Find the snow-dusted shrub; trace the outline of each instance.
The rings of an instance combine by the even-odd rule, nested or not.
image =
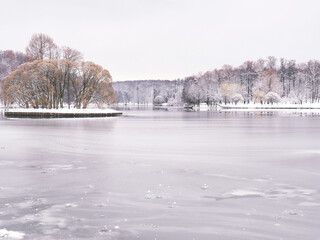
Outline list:
[[[286,97],[282,97],[284,98],[281,98],[281,103],[287,104],[288,103],[292,103],[290,99],[291,98]]]
[[[236,104],[239,102],[243,102],[244,100],[243,96],[240,94],[236,94],[234,95],[233,95],[231,99],[232,99],[232,101]]]
[[[166,103],[165,102],[164,98],[160,95],[159,95],[157,96],[156,96],[154,100],[154,104],[159,105],[164,104],[162,103]]]
[[[267,101],[269,103],[274,104],[272,103],[277,103],[281,101],[281,97],[279,96],[280,95],[274,92],[268,92],[264,97],[265,101]]]
[[[299,104],[301,103],[300,99],[299,99],[294,91],[291,91],[288,96],[288,102],[289,102],[293,104]]]
[[[177,105],[177,100],[173,98],[169,98],[167,104],[169,106],[173,106]]]

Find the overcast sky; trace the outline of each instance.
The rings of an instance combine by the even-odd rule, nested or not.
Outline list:
[[[62,0],[0,0],[0,50],[10,49],[24,52],[32,34],[42,32],[52,37],[59,46],[69,46],[77,49],[83,53],[86,60],[93,61],[109,70],[115,81],[127,80],[160,79],[175,79],[220,67],[225,64],[237,66],[247,60],[254,60],[268,56],[283,57],[301,62],[311,59],[320,59],[320,1],[301,0],[198,0]]]

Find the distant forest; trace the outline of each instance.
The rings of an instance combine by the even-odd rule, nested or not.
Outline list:
[[[151,104],[160,104],[167,103],[170,105],[179,105],[183,104],[182,99],[182,92],[184,84],[184,80],[175,80],[171,81],[167,80],[137,80],[133,81],[113,82],[113,86],[115,94],[115,97],[118,103],[128,103]]]
[[[202,102],[211,105],[219,103],[247,103],[251,102],[260,103],[274,103],[281,102],[297,104],[301,104],[307,102],[319,102],[320,68],[320,61],[312,60],[306,63],[298,63],[294,60],[287,60],[283,58],[278,60],[274,57],[269,57],[266,59],[260,59],[256,61],[247,61],[238,67],[233,67],[229,65],[225,65],[220,69],[216,69],[181,79],[172,81],[135,81],[117,82],[113,83],[114,88],[117,101],[121,103],[126,103],[130,102],[139,103],[148,103],[152,102],[157,104],[166,103],[172,105],[185,103],[190,104],[199,104]]]
[[[226,65],[219,69],[215,69],[181,79],[173,80],[141,80],[117,82],[111,83],[117,103],[160,104],[166,103],[169,105],[198,104],[204,102],[210,105],[220,103],[247,103],[251,102],[260,103],[275,103],[280,102],[300,104],[307,102],[320,102],[320,96],[319,88],[320,82],[320,62],[316,60],[311,60],[305,63],[298,63],[294,60],[280,59],[272,57],[255,61],[247,61],[237,67]],[[14,71],[23,63],[30,61],[30,57],[25,54],[9,50],[5,51],[0,51],[0,80]]]

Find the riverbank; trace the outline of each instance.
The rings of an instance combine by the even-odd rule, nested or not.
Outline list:
[[[112,117],[122,115],[122,112],[111,109],[73,109],[75,108],[69,109],[22,109],[19,108],[15,109],[11,109],[5,110],[4,114],[6,117],[13,118],[76,118],[97,117]]]
[[[320,103],[313,103],[293,104],[284,103],[270,104],[266,104],[252,103],[246,104],[240,103],[242,104],[237,103],[239,104],[219,104],[218,107],[222,109],[235,109],[233,110],[240,109],[281,109],[285,110],[296,109],[320,109]]]

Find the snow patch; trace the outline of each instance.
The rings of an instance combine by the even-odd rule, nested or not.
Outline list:
[[[202,190],[204,190],[208,189],[209,186],[207,184],[203,184],[201,187]]]
[[[291,188],[280,188],[278,189],[236,189],[226,193],[221,196],[223,197],[218,199],[222,199],[235,198],[258,197],[263,197],[271,199],[275,199],[294,198],[303,198],[310,201],[314,198],[310,196],[317,192],[316,191],[311,189]]]
[[[71,164],[58,164],[54,165],[47,165],[42,167],[43,170],[48,171],[54,171],[61,170],[65,171],[74,169],[73,168],[73,165]]]
[[[239,190],[234,190],[230,192],[230,195],[238,197],[254,196],[261,196],[265,195],[261,192],[256,191],[252,190],[237,189]]]
[[[7,238],[18,239],[23,239],[25,235],[25,233],[14,231],[9,231],[5,229],[0,229],[0,236],[1,238],[5,238],[9,237]]]
[[[267,179],[252,179],[243,177],[233,176],[221,174],[207,173],[203,174],[206,176],[210,176],[215,177],[224,178],[234,180],[252,181],[261,182],[265,182],[269,180]]]

